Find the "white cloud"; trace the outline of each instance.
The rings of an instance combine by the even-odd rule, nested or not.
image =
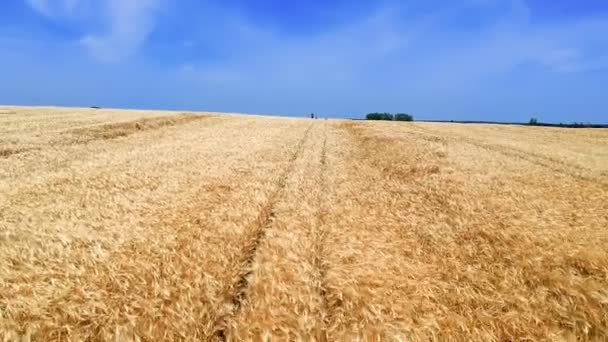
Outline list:
[[[132,0],[128,1],[120,0],[106,0],[102,10],[105,17],[105,32],[101,34],[96,34],[88,35],[82,38],[81,42],[90,52],[93,57],[103,62],[117,62],[129,57],[139,49],[153,29],[155,25],[155,15],[161,3],[161,0]]]
[[[26,0],[29,6],[36,11],[41,14],[48,17],[54,17],[67,16],[72,15],[80,4],[82,0],[54,0],[56,1],[48,0]]]
[[[51,12],[49,6],[49,4],[47,0],[26,0],[30,7],[36,11],[46,16],[51,16]]]
[[[63,20],[68,19],[76,21],[83,25],[84,35],[79,41],[87,50],[93,58],[101,62],[119,62],[131,56],[137,52],[155,27],[155,17],[161,5],[164,0],[54,0],[26,0],[30,7],[40,14],[55,20]],[[96,33],[90,33],[94,25]],[[101,30],[94,24],[100,23]]]

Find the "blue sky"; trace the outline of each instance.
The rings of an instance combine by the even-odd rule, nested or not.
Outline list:
[[[608,122],[608,2],[604,0],[455,0],[451,1],[263,0],[7,0],[0,2],[0,100],[1,104],[90,106],[192,110],[298,115],[315,112],[322,116],[357,117],[371,111],[410,112],[420,119],[524,120],[536,115],[541,121],[566,122]]]

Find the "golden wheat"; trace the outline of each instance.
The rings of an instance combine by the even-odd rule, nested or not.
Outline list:
[[[0,107],[0,339],[7,340],[294,340],[465,340],[488,341],[521,340],[607,340],[608,334],[608,132],[604,130],[501,126],[290,119],[213,113],[186,113],[52,108]]]

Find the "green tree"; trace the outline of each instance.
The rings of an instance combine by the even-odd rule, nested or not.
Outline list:
[[[405,113],[398,113],[394,115],[395,120],[398,121],[413,121],[414,119],[412,115]]]
[[[389,113],[381,113],[375,112],[377,113],[370,113],[366,115],[366,119],[369,120],[393,120],[393,115]]]

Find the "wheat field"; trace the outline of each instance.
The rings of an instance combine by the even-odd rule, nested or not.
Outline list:
[[[51,108],[0,107],[0,341],[108,341],[237,340],[310,341],[608,341],[608,130],[509,126],[319,120],[226,114]]]

